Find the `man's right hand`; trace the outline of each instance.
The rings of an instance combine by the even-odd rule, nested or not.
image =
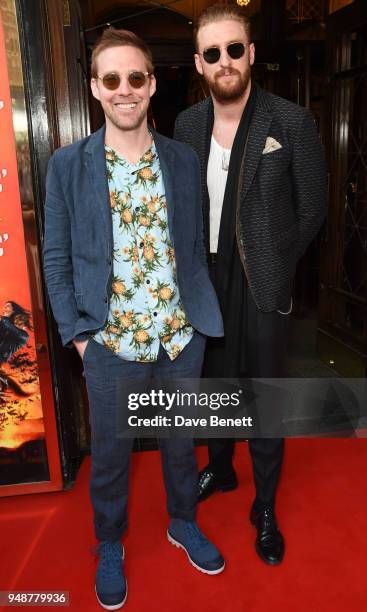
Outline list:
[[[83,360],[84,353],[86,349],[87,343],[88,345],[89,340],[84,340],[78,341],[74,339],[73,342],[73,343],[81,358]]]

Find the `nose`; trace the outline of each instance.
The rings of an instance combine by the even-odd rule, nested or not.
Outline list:
[[[121,75],[120,78],[120,83],[118,88],[115,92],[123,96],[128,96],[132,94],[134,90],[131,86],[126,75]]]
[[[227,51],[227,50],[226,46],[225,48],[221,48],[221,53],[219,62],[222,67],[228,67],[232,65],[232,59],[229,55]]]

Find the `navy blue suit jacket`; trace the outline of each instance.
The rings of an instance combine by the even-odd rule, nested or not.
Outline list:
[[[112,255],[113,243],[112,220],[104,148],[105,126],[92,135],[73,144],[57,150],[49,161],[45,210],[44,267],[46,282],[53,312],[56,320],[63,344],[68,345],[78,335],[99,330],[105,323],[108,315],[111,289],[113,259]],[[182,303],[189,320],[195,329],[207,336],[223,336],[222,320],[216,295],[208,275],[203,237],[199,162],[195,153],[188,145],[171,140],[151,130],[158,153],[165,187],[168,215],[169,234],[175,250],[178,286]]]

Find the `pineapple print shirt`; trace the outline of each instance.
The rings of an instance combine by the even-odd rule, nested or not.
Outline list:
[[[171,360],[175,359],[192,338],[193,330],[187,319],[181,303],[176,278],[176,268],[174,250],[169,237],[167,210],[164,185],[157,152],[154,143],[136,164],[131,164],[109,147],[105,147],[108,179],[113,226],[114,252],[114,262],[110,308],[106,324],[93,338],[118,356],[129,361],[149,362],[156,361],[160,345],[166,350]]]

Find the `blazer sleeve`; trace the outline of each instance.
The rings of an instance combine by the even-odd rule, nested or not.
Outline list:
[[[301,256],[317,233],[326,215],[327,192],[326,183],[326,171],[324,151],[318,135],[312,114],[307,110],[304,115],[293,144],[292,167],[292,180],[295,197],[295,202],[297,221],[297,230],[299,245],[299,256]]]
[[[45,219],[45,230],[43,252],[44,274],[53,313],[58,326],[59,332],[64,346],[72,346],[71,342],[74,337],[75,326],[79,316],[74,291],[72,257],[72,248],[70,216],[61,184],[57,169],[57,158],[55,154],[49,161],[46,182]]]

